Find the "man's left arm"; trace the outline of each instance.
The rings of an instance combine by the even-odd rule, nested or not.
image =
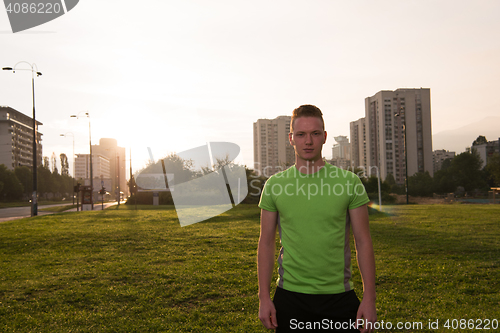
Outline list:
[[[375,263],[373,246],[370,234],[369,225],[369,220],[367,206],[366,204],[349,211],[350,218],[352,226],[356,249],[357,256],[357,260],[361,275],[363,284],[363,297],[357,313],[357,319],[363,319],[364,322],[371,322],[373,326],[377,320],[375,303],[376,299],[375,282]],[[373,329],[365,329],[360,329],[360,333],[367,332],[373,332]]]

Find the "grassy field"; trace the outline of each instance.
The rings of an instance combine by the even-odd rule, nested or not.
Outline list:
[[[0,332],[265,332],[257,318],[258,308],[256,266],[256,250],[259,231],[259,210],[254,206],[242,205],[208,221],[180,228],[173,207],[159,210],[152,206],[139,206],[139,210],[121,204],[120,209],[90,212],[63,213],[0,223]],[[387,214],[371,214],[371,228],[376,253],[378,298],[377,305],[379,320],[386,326],[378,332],[455,332],[477,331],[480,323],[485,329],[487,319],[500,319],[500,207],[488,205],[412,205],[390,207]],[[460,329],[460,319],[473,320],[475,327]],[[354,263],[356,289],[361,289],[359,274]],[[439,329],[428,329],[429,320],[438,321]],[[398,322],[407,323],[407,329],[395,329]],[[450,327],[444,327],[448,318]],[[388,323],[394,326],[387,330]]]

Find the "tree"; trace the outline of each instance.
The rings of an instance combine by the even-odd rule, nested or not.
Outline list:
[[[389,188],[396,184],[396,182],[392,173],[388,173],[385,180],[384,179],[384,183],[388,186],[389,186]]]
[[[495,153],[488,159],[488,163],[485,168],[489,175],[491,179],[494,186],[500,186],[500,154],[496,153]]]
[[[40,196],[41,196],[47,193],[51,192],[50,185],[51,187],[51,176],[52,174],[49,169],[48,164],[46,167],[45,162],[44,165],[37,168],[38,188],[38,192]],[[46,158],[48,162],[48,158],[44,157],[44,162]]]
[[[472,191],[476,189],[482,189],[486,187],[485,174],[481,170],[481,166],[482,164],[481,159],[477,151],[473,148],[470,152],[464,152],[456,156],[452,161],[450,167],[446,170],[449,171],[455,185],[464,187],[465,191]]]
[[[49,157],[45,156],[43,158],[43,167],[48,168],[46,169],[50,169],[50,166]]]
[[[192,170],[194,162],[180,158],[176,153],[172,153],[161,160],[159,160],[155,163],[151,163],[137,173],[135,179],[136,184],[141,188],[150,189],[161,188],[165,187],[163,172],[163,165],[164,165],[166,175],[173,175],[173,178],[169,177],[168,183],[169,187],[178,184],[191,180],[196,173]]]
[[[0,163],[0,182],[3,186],[0,192],[0,199],[9,201],[16,200],[21,200],[22,196],[24,190],[22,185],[19,180],[16,176],[14,172],[10,170],[4,165]]]
[[[61,176],[58,172],[57,168],[54,168],[54,170],[51,175],[50,177],[50,181],[49,192],[53,193],[54,195],[58,193],[63,193],[63,185],[62,181]]]
[[[360,178],[362,182],[365,187],[366,192],[371,196],[372,196],[376,195],[378,198],[378,177],[374,175],[373,175],[368,178],[364,177]],[[391,187],[385,182],[381,182],[381,192],[384,193],[389,193],[391,189]]]
[[[475,145],[479,145],[484,144],[488,142],[485,136],[481,135],[480,136],[479,135],[475,141],[474,141],[472,145],[475,146]]]
[[[433,180],[428,171],[423,172],[419,172],[409,177],[408,182],[408,186],[409,194],[415,196],[432,196],[433,192]]]
[[[136,194],[137,189],[137,185],[136,183],[133,175],[131,175],[130,179],[127,183],[128,187],[129,187],[129,191],[130,195],[131,196],[135,194]]]
[[[33,190],[33,184],[32,171],[29,167],[25,166],[19,166],[14,169],[14,172],[16,176],[22,185],[24,190],[24,194],[28,197],[30,197]]]
[[[66,155],[67,154],[62,153],[60,154],[61,170],[61,175],[69,175],[69,164],[68,159]]]
[[[56,156],[54,152],[53,151],[51,158],[52,172],[58,173],[56,158]]]
[[[396,182],[392,173],[389,173],[384,181],[382,185],[382,190],[386,189],[388,194],[389,193],[403,194],[405,193],[404,186],[398,185]]]
[[[449,168],[443,168],[439,170],[434,173],[433,186],[434,192],[442,194],[451,193],[456,191],[457,185],[456,187],[451,171],[450,173]],[[444,164],[447,160],[442,163]]]

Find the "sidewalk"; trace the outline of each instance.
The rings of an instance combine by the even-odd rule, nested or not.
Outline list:
[[[31,207],[16,207],[14,208],[4,208],[0,210],[0,214],[4,216],[0,216],[0,223],[3,222],[22,218],[31,217]],[[60,204],[56,205],[47,205],[39,206],[38,216],[54,214],[59,212],[53,212],[41,211],[40,209],[57,206],[70,205],[68,204]],[[104,209],[119,204],[116,202],[108,202],[103,204]],[[94,203],[94,210],[101,210],[101,203]],[[77,210],[76,208],[72,208],[64,212],[76,212]],[[125,204],[125,201],[121,201],[120,204]]]

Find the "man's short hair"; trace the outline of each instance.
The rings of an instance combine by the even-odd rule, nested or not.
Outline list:
[[[293,110],[290,127],[291,132],[293,132],[293,126],[295,119],[299,118],[300,117],[315,117],[321,119],[323,126],[323,131],[324,129],[324,124],[323,115],[320,109],[317,107],[313,105],[303,105]]]

